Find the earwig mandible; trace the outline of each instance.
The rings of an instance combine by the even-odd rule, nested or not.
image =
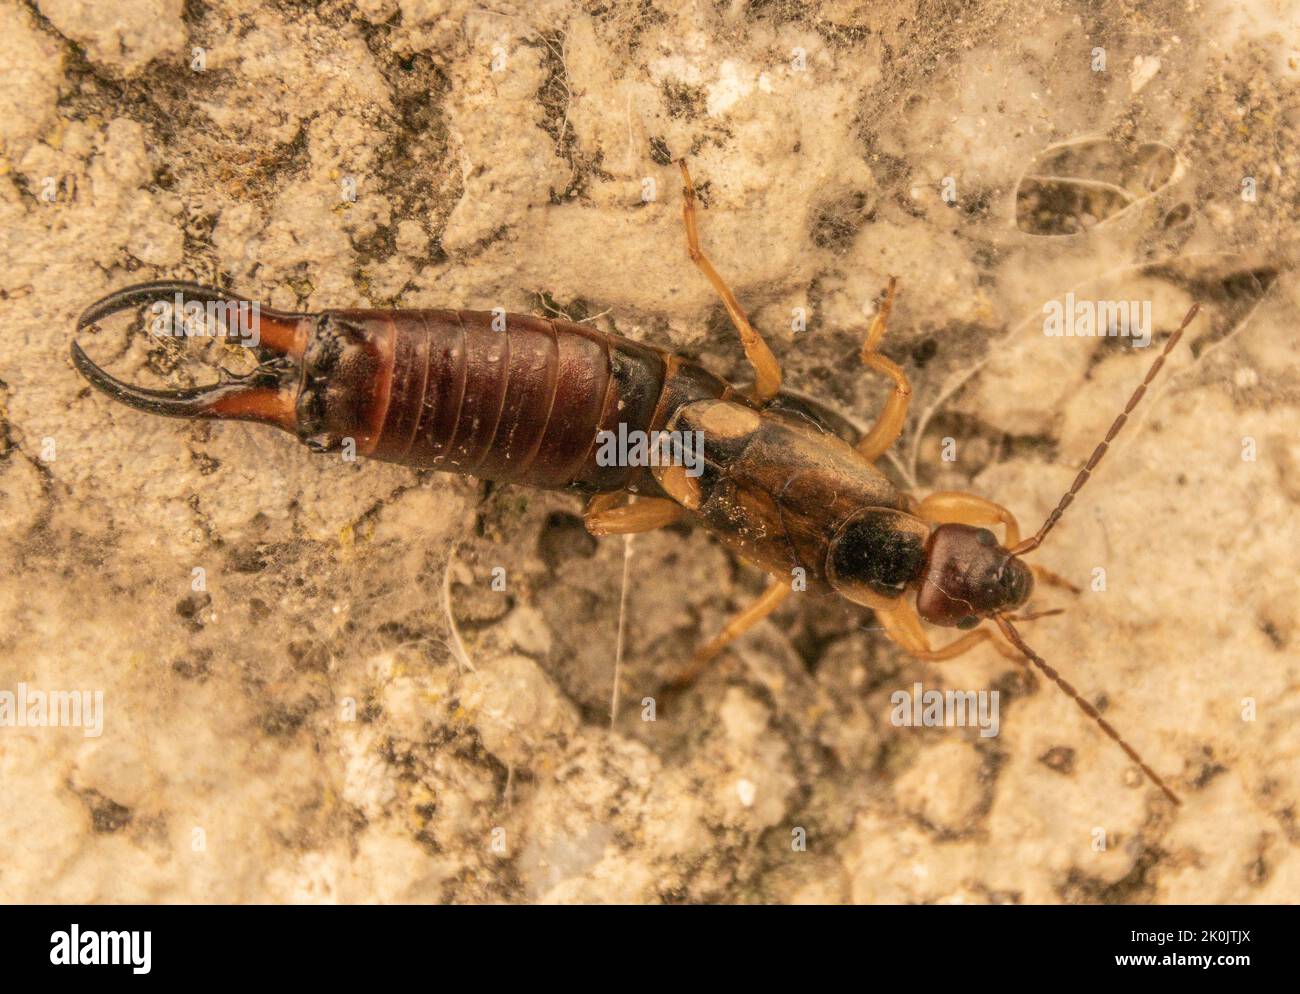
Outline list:
[[[313,314],[260,309],[258,368],[240,377],[226,372],[211,386],[179,390],[143,389],[112,378],[72,342],[72,362],[86,380],[115,400],[154,415],[257,421],[289,431],[315,451],[332,451],[352,439],[358,454],[410,466],[470,474],[491,480],[591,494],[584,521],[593,535],[643,533],[689,517],[742,557],[774,577],[766,591],[693,656],[689,676],[779,606],[792,592],[791,571],[801,568],[807,591],[843,596],[874,611],[887,635],[915,658],[949,660],[986,641],[1025,666],[1032,664],[1072,698],[1176,805],[1178,797],[1089,702],[1025,643],[1014,623],[1014,611],[1028,602],[1036,576],[1052,584],[1064,581],[1022,559],[1041,545],[1088,479],[1199,309],[1193,305],[1064,496],[1035,534],[1022,541],[1016,519],[1006,508],[971,493],[937,492],[919,501],[899,491],[873,464],[899,438],[912,392],[904,370],[879,352],[896,290],[893,277],[860,351],[864,365],[892,381],[893,389],[873,427],[854,445],[774,405],[783,377],[778,361],[699,246],[693,184],[681,161],[687,254],[719,294],[756,377],[752,386],[742,391],[681,356],[579,324],[533,317],[498,314],[455,310],[328,310]],[[703,432],[703,472],[691,477],[680,465],[608,466],[595,459],[598,436],[621,425],[631,432]],[[76,323],[79,331],[116,312],[179,295],[197,302],[249,303],[225,291],[182,282],[155,282],[125,288],[91,305]],[[932,649],[922,621],[966,631],[942,648]],[[1002,544],[990,529],[1003,528]]]

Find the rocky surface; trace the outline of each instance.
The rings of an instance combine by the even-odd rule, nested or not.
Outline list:
[[[1300,20],[1286,5],[1213,3],[689,3],[255,2],[0,0],[0,689],[102,690],[104,730],[0,727],[0,901],[1280,902],[1300,894],[1300,630],[1297,626],[1300,476],[1297,253]],[[1158,343],[1195,298],[1204,309],[1129,430],[1037,558],[1085,591],[1045,590],[1033,603],[1067,612],[1024,626],[1032,644],[1112,720],[1185,799],[1175,810],[1065,697],[988,648],[939,665],[908,660],[850,605],[797,597],[684,691],[666,681],[763,579],[690,528],[596,542],[581,529],[576,498],[315,455],[264,428],[163,421],[116,406],[81,382],[67,358],[75,315],[101,293],[152,277],[214,280],[276,307],[457,306],[562,315],[685,352],[727,377],[746,372],[720,304],[684,254],[674,157],[686,155],[701,189],[703,242],[781,358],[789,384],[866,423],[886,392],[853,358],[889,274],[902,283],[885,350],[912,376],[917,400],[890,470],[919,491],[965,488],[1009,505],[1031,529],[1050,511],[1145,369],[1151,352],[1042,334],[1044,302],[1065,296],[1151,301]],[[84,344],[119,376],[157,386],[201,382],[214,359],[115,325]],[[1001,693],[1000,730],[897,727],[890,696],[915,685]],[[617,719],[609,717],[625,557],[631,556]]]

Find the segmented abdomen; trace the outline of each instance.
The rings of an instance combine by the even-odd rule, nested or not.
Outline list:
[[[656,493],[658,489],[649,474],[638,467],[597,465],[598,434],[603,431],[659,430],[678,407],[693,400],[733,396],[730,386],[700,367],[657,349],[577,324],[496,312],[429,310],[390,313],[393,358],[383,419],[370,456],[407,465],[450,471],[542,488],[613,491],[628,487]]]

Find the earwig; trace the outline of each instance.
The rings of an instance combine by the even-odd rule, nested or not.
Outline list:
[[[874,464],[899,438],[912,392],[903,370],[879,352],[896,290],[893,278],[860,352],[865,366],[891,380],[894,388],[875,425],[852,446],[806,415],[797,416],[780,403],[781,366],[699,246],[692,181],[681,162],[688,255],[718,292],[737,331],[756,381],[742,391],[683,357],[580,324],[500,312],[448,310],[334,310],[297,314],[257,307],[257,369],[238,377],[224,371],[212,386],[175,390],[148,390],[117,380],[92,362],[74,340],[71,361],[89,383],[119,402],[154,415],[256,421],[289,431],[316,452],[331,452],[351,442],[358,454],[403,465],[591,495],[584,521],[594,535],[642,533],[688,517],[774,579],[766,592],[693,656],[688,678],[737,637],[775,610],[793,590],[789,577],[798,574],[808,592],[840,596],[874,610],[886,634],[914,658],[950,659],[987,640],[1022,665],[1035,667],[1070,697],[1176,805],[1178,797],[1086,699],[1025,643],[1014,623],[1056,612],[1016,615],[1033,591],[1035,577],[1060,586],[1069,584],[1022,558],[1037,549],[1080,492],[1198,310],[1194,304],[1056,508],[1033,536],[1021,542],[1017,520],[1007,509],[970,493],[940,492],[919,501],[899,490]],[[612,465],[597,457],[599,439],[621,430],[647,433],[697,432],[703,443],[703,462],[694,476],[680,464]],[[178,282],[154,282],[126,288],[91,305],[77,321],[78,332],[117,312],[173,300],[247,308],[251,302],[219,289]],[[947,645],[933,650],[922,621],[966,631]],[[989,528],[1003,527],[1002,544]]]

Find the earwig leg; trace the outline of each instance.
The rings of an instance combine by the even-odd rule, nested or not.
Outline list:
[[[717,636],[695,651],[688,667],[669,682],[675,686],[683,686],[694,682],[706,665],[735,640],[775,611],[792,592],[792,585],[785,580],[775,579],[760,597],[743,610],[732,617]]]
[[[689,475],[683,466],[675,465],[664,468],[658,479],[660,486],[675,502],[692,511],[698,510],[701,500],[701,493],[697,478]]]
[[[912,390],[906,375],[898,365],[877,351],[886,330],[896,289],[896,278],[891,276],[885,298],[873,320],[860,352],[861,359],[869,368],[891,379],[895,387],[874,427],[858,442],[857,449],[864,457],[873,462],[887,451],[899,437],[906,420]]]
[[[683,180],[683,216],[686,233],[688,255],[713,286],[721,298],[730,317],[739,334],[746,357],[755,372],[755,383],[752,389],[752,398],[761,404],[771,400],[780,390],[782,375],[778,361],[764,340],[749,322],[734,295],[700,248],[696,216],[694,187],[684,160],[678,160]]]
[[[954,523],[982,526],[1001,524],[1005,526],[1004,547],[1011,548],[1019,542],[1019,528],[1015,516],[1004,507],[974,495],[958,492],[937,492],[928,496],[919,504],[914,513],[922,519],[938,523]],[[1080,588],[1062,576],[1036,564],[1028,564],[1036,579],[1048,585],[1068,590],[1075,594],[1080,594]]]
[[[627,493],[620,491],[595,493],[589,500],[584,510],[584,516],[607,510],[616,506],[627,497]]]
[[[911,656],[926,661],[944,661],[963,654],[986,641],[992,642],[1001,654],[1010,659],[1020,661],[1020,655],[1002,639],[998,638],[995,630],[981,627],[964,634],[947,645],[937,649],[930,649],[929,640],[914,606],[904,598],[900,598],[892,610],[876,609],[876,615],[889,637]]]
[[[634,502],[617,506],[613,506],[619,498],[619,494],[597,494],[589,503],[584,513],[584,522],[590,534],[597,536],[646,532],[671,524],[676,521],[685,513],[685,509],[673,501],[662,498],[640,498]]]
[[[917,513],[922,519],[936,523],[952,523],[979,526],[1003,525],[1005,529],[1004,546],[1009,548],[1019,543],[1019,527],[1015,516],[1006,508],[978,496],[962,492],[940,491],[931,494],[921,501]]]

